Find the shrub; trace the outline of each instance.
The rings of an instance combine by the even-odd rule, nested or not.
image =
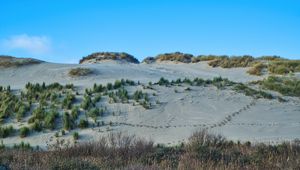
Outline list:
[[[19,132],[20,130],[20,137],[23,138],[28,136],[30,131],[31,130],[27,127],[24,127],[20,128]]]
[[[42,131],[43,127],[42,121],[41,123],[39,120],[35,120],[33,124],[31,125],[31,129],[37,131],[38,132]]]
[[[98,117],[100,114],[100,112],[98,108],[93,108],[89,110],[87,114],[89,117],[93,118],[96,123],[97,116]]]
[[[49,129],[54,129],[55,127],[55,120],[58,115],[58,114],[57,112],[53,110],[54,111],[52,111],[45,116],[44,121],[44,126]]]
[[[157,84],[162,85],[169,85],[170,84],[169,80],[165,79],[166,78],[161,77]]]
[[[69,130],[73,128],[73,123],[74,123],[70,115],[68,114],[70,113],[65,112],[63,115],[63,127],[65,130]]]
[[[267,66],[265,64],[258,62],[260,63],[258,63],[254,65],[253,66],[253,67],[248,70],[247,73],[252,74],[250,75],[255,75],[259,76],[262,75],[263,68],[264,70]]]
[[[9,136],[14,132],[14,128],[10,125],[11,126],[4,127],[0,127],[0,138],[5,138]]]
[[[89,125],[88,121],[84,119],[80,119],[79,124],[79,126],[78,124],[79,128],[84,129],[82,128],[87,128]]]
[[[71,109],[71,107],[73,103],[75,100],[75,95],[68,93],[64,99],[62,103],[63,108],[67,109]]]
[[[72,119],[76,120],[78,118],[79,112],[79,107],[77,106],[73,106],[71,111]]]
[[[92,73],[92,70],[87,68],[74,68],[69,71],[69,75],[73,77],[84,76],[88,75]]]
[[[78,140],[79,138],[79,133],[78,132],[74,132],[73,135],[72,135],[74,140]]]

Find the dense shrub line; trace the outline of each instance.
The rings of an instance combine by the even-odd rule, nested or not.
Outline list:
[[[153,142],[126,135],[120,133],[112,134],[101,138],[98,142],[82,143],[66,148],[53,147],[54,150],[47,151],[33,150],[30,146],[23,143],[12,149],[6,148],[5,145],[1,145],[0,160],[0,164],[13,169],[22,169],[26,168],[35,169],[126,169],[198,169],[299,169],[300,149],[300,144],[298,140],[291,143],[284,143],[276,145],[268,145],[260,143],[254,144],[247,142],[244,143],[227,140],[221,136],[209,134],[207,131],[198,131],[191,136],[188,142],[175,146],[154,145]],[[78,133],[74,132],[72,137],[76,140],[80,137]]]

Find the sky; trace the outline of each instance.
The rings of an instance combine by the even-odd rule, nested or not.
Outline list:
[[[79,59],[94,52],[108,51],[117,52],[126,52],[133,55],[140,60],[146,57],[159,54],[179,51],[196,55],[204,54],[229,55],[251,55],[255,56],[270,55],[277,55],[292,59],[300,59],[300,0],[294,0],[25,0],[0,0],[0,54],[21,57],[31,57],[51,62],[68,63],[78,63]]]

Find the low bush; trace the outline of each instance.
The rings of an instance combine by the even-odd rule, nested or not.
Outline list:
[[[31,130],[27,127],[23,127],[19,129],[20,133],[20,137],[23,138],[28,136],[30,131]]]
[[[69,75],[73,77],[84,76],[86,76],[92,73],[93,71],[91,69],[85,68],[74,68],[69,71]]]
[[[252,68],[251,68],[246,72],[249,73],[250,75],[254,75],[261,76],[263,73],[263,69],[267,68],[268,67],[264,64],[260,62],[255,64],[254,64]]]
[[[88,121],[84,119],[80,119],[78,126],[79,128],[83,129],[88,127],[89,125]]]

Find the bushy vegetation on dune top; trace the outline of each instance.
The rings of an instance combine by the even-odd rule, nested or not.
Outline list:
[[[34,64],[38,64],[42,62],[42,61],[34,59],[28,58],[18,58],[10,56],[6,56],[0,55],[0,67],[5,67],[3,68],[12,67],[16,67],[28,65]]]
[[[0,155],[0,164],[10,169],[91,169],[181,169],[185,170],[196,169],[300,169],[299,161],[300,157],[300,145],[299,141],[274,145],[256,144],[254,145],[249,142],[242,143],[227,140],[221,136],[209,134],[207,131],[197,131],[190,137],[188,142],[175,146],[154,145],[153,142],[126,135],[119,133],[112,134],[101,138],[98,142],[82,143],[66,148],[62,148],[54,145],[52,150],[48,151],[32,150],[29,145],[21,145],[13,149],[9,149],[2,145]],[[78,139],[79,135],[74,132],[73,138]]]
[[[90,61],[94,62],[98,62],[104,60],[120,60],[138,64],[139,62],[135,57],[127,53],[121,52],[123,53],[113,52],[95,52],[97,53],[93,53],[87,56],[82,58],[79,62],[80,64],[85,63],[89,63]],[[95,61],[92,61],[93,60]]]
[[[193,55],[189,54],[188,54],[177,52],[173,53],[168,53],[157,55],[155,58],[156,61],[173,61],[185,63],[189,63],[192,61]]]

